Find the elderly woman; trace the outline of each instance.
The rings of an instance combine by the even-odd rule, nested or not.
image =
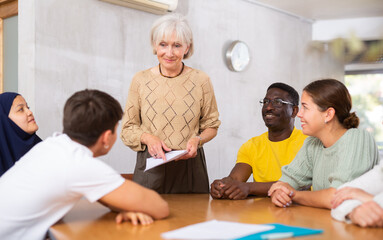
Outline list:
[[[0,176],[4,174],[7,170],[13,166],[17,160],[18,160],[36,144],[42,140],[34,133],[39,129],[36,123],[32,112],[29,108],[24,98],[20,94],[9,92],[0,94]]]
[[[191,29],[184,17],[178,14],[170,14],[159,19],[152,25],[151,36],[151,44],[154,52],[157,56],[159,65],[137,73],[132,80],[123,119],[121,137],[124,143],[137,153],[137,160],[133,180],[142,185],[162,193],[209,193],[209,186],[205,157],[202,145],[215,137],[220,124],[216,101],[212,85],[208,76],[201,71],[184,65],[183,60],[190,57],[193,52],[193,41]],[[176,161],[172,161],[144,172],[146,165],[146,159],[150,157],[166,159],[165,151],[186,149],[188,153]]]

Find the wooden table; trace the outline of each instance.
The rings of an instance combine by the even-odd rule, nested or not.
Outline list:
[[[162,239],[159,234],[192,224],[214,219],[221,220],[256,224],[277,223],[310,228],[323,229],[324,233],[317,235],[295,238],[296,239],[383,239],[383,228],[361,228],[356,226],[335,221],[331,218],[329,210],[294,205],[288,208],[279,208],[272,205],[269,198],[252,198],[244,200],[214,200],[207,194],[171,194],[162,196],[169,203],[170,209],[170,215],[167,219],[155,221],[152,225],[146,226],[134,226],[130,223],[123,223],[118,225],[114,221],[116,214],[111,212],[105,207],[98,203],[91,204],[85,200],[81,200],[62,220],[50,228],[51,232],[56,239],[145,239]]]

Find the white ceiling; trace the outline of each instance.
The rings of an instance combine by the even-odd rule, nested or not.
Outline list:
[[[374,17],[383,16],[383,0],[253,0],[253,2],[258,2],[262,4],[267,5],[304,18],[314,20],[340,19],[349,18]]]

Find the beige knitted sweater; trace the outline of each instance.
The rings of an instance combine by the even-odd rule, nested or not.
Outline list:
[[[145,145],[141,144],[140,138],[143,133],[148,133],[156,136],[163,140],[167,146],[174,150],[186,148],[187,141],[192,137],[197,135],[207,128],[218,128],[220,124],[217,105],[212,85],[210,79],[206,74],[199,70],[193,69],[174,78],[167,78],[155,74],[150,69],[136,73],[132,80],[125,108],[122,124],[121,140],[134,151],[141,151],[145,150]]]

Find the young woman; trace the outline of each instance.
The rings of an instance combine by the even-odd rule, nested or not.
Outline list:
[[[38,126],[35,121],[33,114],[23,97],[16,93],[6,92],[1,94],[0,95],[0,176],[2,175],[10,168],[27,152],[37,143],[41,142],[41,139],[35,134],[38,129]]]
[[[297,116],[301,119],[303,133],[309,136],[293,161],[289,165],[282,167],[282,177],[270,189],[268,194],[275,205],[281,207],[286,207],[295,202],[304,205],[331,209],[331,198],[339,186],[358,177],[372,168],[378,163],[379,159],[378,149],[372,137],[365,131],[357,129],[359,120],[355,113],[350,113],[352,105],[351,98],[347,89],[341,82],[333,79],[313,81],[304,88],[301,100],[302,106]],[[305,191],[311,188],[313,191]]]
[[[351,222],[362,227],[383,227],[383,161],[380,161],[379,165],[375,166],[373,169],[352,181],[342,185],[337,189],[331,202],[332,204],[332,209],[331,214],[334,219],[341,221]]]

